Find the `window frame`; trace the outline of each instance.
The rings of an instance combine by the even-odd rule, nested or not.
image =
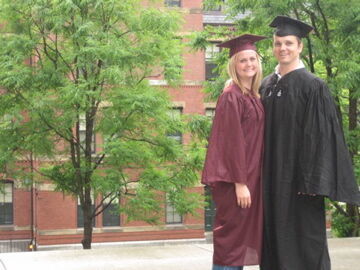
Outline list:
[[[112,213],[113,209],[110,207],[114,206],[112,205],[119,206],[120,202],[120,198],[116,198],[106,209],[103,210],[102,215],[102,226],[105,227],[117,227],[121,226],[121,218],[120,213],[115,213],[117,214]],[[110,218],[110,222],[105,222],[106,217]],[[116,224],[111,224],[114,220],[116,220]],[[103,205],[107,204],[106,200],[104,200]],[[118,218],[116,219],[115,219],[115,215]]]
[[[81,205],[80,203],[80,199],[78,196],[77,200],[76,215],[76,220],[77,224],[76,225],[78,229],[83,229],[84,227],[84,222],[83,218]],[[92,202],[92,210],[95,210],[95,201],[93,197],[94,196],[91,196]],[[96,226],[96,218],[97,217],[93,218],[93,228],[97,227]],[[79,215],[81,212],[81,216]]]
[[[183,224],[183,216],[178,213],[177,212],[175,208],[168,199],[168,197],[166,194],[165,205],[165,223],[168,225]],[[176,219],[176,215],[177,216],[179,220]],[[170,219],[171,216],[171,221]],[[172,215],[169,215],[170,214]]]
[[[86,118],[85,114],[80,114],[79,117],[79,139],[81,144],[84,148],[85,149],[86,130]],[[91,143],[91,154],[95,154],[96,152],[96,135],[94,130]],[[83,140],[82,138],[83,136]]]
[[[216,46],[221,43],[219,42],[211,42],[209,46],[206,47],[205,52],[205,79],[206,81],[210,81],[217,77],[220,74],[218,74],[213,71],[216,67],[217,66],[214,60],[217,54],[221,53],[221,48]],[[210,48],[211,48],[211,51],[207,49]]]
[[[167,137],[176,140],[179,144],[183,144],[183,133],[178,131],[178,132],[171,133],[167,133]],[[178,115],[180,118],[183,114],[183,107],[181,106],[173,106],[172,108],[171,106],[170,112],[169,112],[172,117],[177,117],[177,115],[173,112],[179,112]]]
[[[214,8],[205,8],[203,9],[205,13],[222,13],[224,11],[224,7],[226,4],[226,0],[222,0],[222,3],[213,7]]]
[[[11,211],[9,215],[10,217],[11,218],[7,219],[7,212],[5,211],[1,211],[0,214],[0,226],[5,226],[14,225],[14,182],[9,180],[4,180],[0,185],[4,185],[4,190],[0,192],[0,196],[1,200],[0,199],[0,204],[4,204],[4,208],[5,208],[6,200],[6,194],[7,196],[6,189],[6,185],[10,185],[11,195],[11,207],[9,207],[10,211]]]
[[[212,120],[213,119],[215,115],[216,109],[215,107],[206,107],[205,110],[205,116]]]
[[[182,5],[182,1],[180,0],[164,0],[164,5],[167,7],[181,7]]]

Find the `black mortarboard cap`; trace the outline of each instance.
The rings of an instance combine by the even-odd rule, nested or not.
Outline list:
[[[272,27],[276,28],[275,33],[276,36],[280,36],[281,37],[290,35],[294,35],[300,38],[306,37],[308,33],[313,30],[313,27],[305,23],[295,19],[285,16],[277,16],[270,24],[269,26]]]
[[[243,50],[252,50],[256,51],[256,47],[254,43],[263,39],[267,38],[268,37],[262,36],[249,34],[245,34],[224,42],[217,45],[219,47],[225,48],[229,48],[230,50],[230,57],[231,57],[235,54]]]

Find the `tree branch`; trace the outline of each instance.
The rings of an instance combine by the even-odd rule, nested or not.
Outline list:
[[[97,216],[105,210],[111,205],[113,201],[119,198],[120,194],[119,192],[116,192],[113,196],[108,203],[104,204],[105,200],[112,196],[113,192],[103,196],[103,197],[100,203],[97,205],[92,214],[92,217],[96,217]],[[97,211],[98,210],[100,211]]]
[[[348,213],[336,202],[335,201],[331,201],[331,204],[343,215],[347,217],[349,217]]]

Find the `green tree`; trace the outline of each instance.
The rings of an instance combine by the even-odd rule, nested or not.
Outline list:
[[[263,57],[264,75],[271,73],[275,65],[270,46],[273,29],[267,26],[276,15],[287,15],[307,22],[314,27],[314,31],[305,41],[305,47],[302,54],[302,58],[311,72],[315,73],[327,82],[331,89],[334,97],[338,104],[344,128],[344,132],[350,149],[358,182],[360,183],[360,173],[359,169],[360,159],[360,135],[358,106],[360,93],[359,86],[360,57],[358,52],[360,47],[359,38],[359,20],[360,2],[355,0],[283,0],[279,1],[261,0],[247,0],[243,1],[233,0],[227,0],[225,12],[235,20],[235,31],[229,32],[228,28],[224,31],[214,31],[210,26],[203,32],[194,37],[192,45],[196,48],[204,48],[207,39],[213,39],[220,36],[238,35],[244,33],[250,33],[266,35],[270,37],[269,41],[259,44],[261,53]],[[341,220],[347,220],[351,223],[350,230],[348,225],[345,236],[360,236],[360,216],[359,207],[351,205],[343,206],[335,202],[331,202],[335,209],[335,216],[340,215]],[[207,90],[213,98],[218,95],[222,86],[222,82],[226,76],[224,71],[217,81],[209,84]],[[205,0],[204,5],[209,7],[220,4],[222,0]],[[224,61],[224,57],[219,57],[220,70],[224,70],[220,67]],[[237,14],[246,14],[239,20]],[[342,222],[335,222],[336,225]]]
[[[0,54],[0,84],[3,90],[0,96],[0,114],[2,118],[0,132],[0,169],[3,174],[20,177],[30,177],[38,181],[48,179],[55,183],[57,190],[79,198],[84,221],[83,249],[91,248],[93,219],[118,198],[122,197],[127,203],[120,209],[131,219],[139,219],[154,223],[162,213],[163,194],[167,194],[169,199],[180,214],[193,213],[199,200],[196,193],[187,193],[186,189],[198,181],[197,171],[202,167],[202,159],[196,147],[180,144],[167,135],[186,131],[186,126],[181,118],[169,114],[171,104],[166,91],[150,86],[148,78],[155,75],[161,75],[172,84],[180,80],[181,58],[181,41],[177,36],[181,19],[177,13],[157,9],[153,0],[146,6],[139,0],[0,0],[2,22]],[[100,135],[104,141],[94,149],[94,136]],[[93,208],[92,195],[102,198],[100,203]],[[36,167],[19,161],[31,157],[31,164],[40,164]]]

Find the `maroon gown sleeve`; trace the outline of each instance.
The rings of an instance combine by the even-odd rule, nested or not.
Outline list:
[[[247,171],[245,151],[245,145],[244,134],[242,126],[242,116],[244,109],[242,95],[238,90],[230,87],[224,91],[218,100],[210,137],[204,166],[202,176],[202,183],[210,186],[219,181],[231,183],[247,183]]]

